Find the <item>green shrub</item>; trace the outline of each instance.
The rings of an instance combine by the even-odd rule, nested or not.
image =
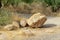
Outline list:
[[[48,6],[48,7],[51,6],[53,12],[57,11],[59,9],[60,5],[60,0],[35,0],[35,2],[43,2],[49,5]]]
[[[22,0],[1,0],[1,2],[4,6],[15,5],[17,6],[21,1]]]
[[[0,9],[0,25],[3,25],[1,26],[12,23],[12,15],[8,10]]]
[[[60,4],[60,0],[45,0],[43,1],[49,5],[47,6],[51,6],[52,7],[52,11],[54,11],[54,12],[58,9]]]
[[[21,0],[26,3],[30,3],[30,4],[35,0]]]
[[[16,5],[17,6],[20,2],[31,3],[35,0],[1,0],[1,4],[2,2],[4,6],[12,4],[10,5]]]
[[[22,2],[28,3],[31,4],[33,2],[40,2],[38,3],[43,2],[47,4],[49,5],[47,6],[51,6],[53,11],[56,11],[60,6],[60,0],[1,0],[1,4],[2,3],[5,5],[10,5],[10,4],[14,6],[15,4],[16,6]]]

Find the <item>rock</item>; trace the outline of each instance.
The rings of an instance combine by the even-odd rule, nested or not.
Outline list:
[[[13,29],[13,25],[11,24],[4,26],[4,29],[7,30],[12,30]]]
[[[37,13],[33,15],[27,20],[27,24],[31,27],[41,27],[45,22],[47,20],[46,16],[39,13]]]
[[[20,25],[23,27],[25,27],[27,24],[25,17],[24,19],[23,17],[20,21]]]
[[[20,25],[19,27],[19,22],[15,21],[14,20],[12,24],[14,29],[19,29]]]
[[[7,24],[9,25],[4,26],[4,30],[9,30],[7,31],[19,29],[19,25],[18,22],[14,21],[13,22],[12,24]]]

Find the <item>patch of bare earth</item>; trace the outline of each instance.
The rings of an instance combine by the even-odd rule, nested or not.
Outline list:
[[[58,25],[58,27],[46,28],[22,28],[17,30],[11,31],[0,31],[0,40],[34,40],[33,38],[37,39],[35,40],[39,39],[39,37],[43,36],[44,35],[45,37],[46,33],[48,35],[52,35],[58,33],[60,33],[59,29],[60,31],[60,27]],[[35,38],[36,36],[37,38],[38,39]]]

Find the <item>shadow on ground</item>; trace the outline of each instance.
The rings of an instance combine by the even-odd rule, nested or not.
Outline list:
[[[46,24],[41,27],[43,28],[48,28],[58,26],[55,24]]]

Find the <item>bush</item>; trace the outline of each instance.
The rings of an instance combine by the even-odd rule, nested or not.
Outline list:
[[[12,15],[8,10],[4,9],[0,9],[0,24],[1,26],[12,23]]]
[[[60,0],[1,0],[1,2],[4,6],[9,5],[11,5],[16,6],[22,2],[24,2],[30,4],[34,2],[39,2],[37,3],[43,2],[47,4],[49,4],[47,5],[52,7],[52,11],[57,11],[59,9],[60,5]]]
[[[22,0],[23,2],[27,3],[31,3],[35,0]]]
[[[60,0],[45,0],[43,1],[49,5],[47,6],[51,6],[52,7],[52,11],[55,11],[53,12],[57,11],[57,10],[60,6],[59,6],[60,4]]]
[[[1,2],[3,5],[4,6],[14,5],[13,6],[15,5],[16,7],[19,3],[23,2],[28,3],[32,3],[34,1],[32,0],[1,0]]]
[[[22,0],[1,0],[1,2],[3,5],[4,6],[15,5],[17,6],[21,1]]]

